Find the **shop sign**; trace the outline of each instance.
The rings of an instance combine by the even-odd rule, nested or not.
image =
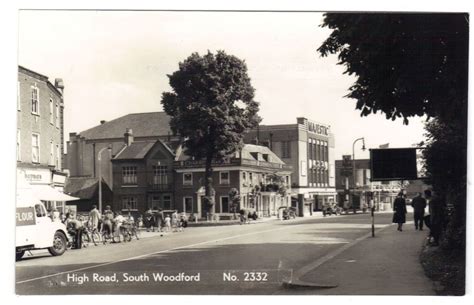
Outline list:
[[[50,184],[51,182],[51,171],[49,170],[41,170],[37,169],[31,170],[33,169],[26,169],[21,171],[24,172],[25,179],[30,183],[33,184]]]
[[[35,211],[33,207],[27,207],[23,208],[16,208],[16,226],[20,226],[33,225],[35,224]]]
[[[53,183],[60,184],[65,184],[66,180],[66,176],[64,175],[53,174]]]

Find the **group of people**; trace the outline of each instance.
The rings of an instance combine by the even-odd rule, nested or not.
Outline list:
[[[430,230],[429,238],[432,245],[438,245],[442,229],[442,226],[444,215],[443,203],[439,197],[433,195],[431,190],[424,190],[424,198],[421,193],[412,199],[411,203],[414,213],[414,218],[415,230],[423,231],[424,223]],[[406,216],[407,212],[406,205],[406,196],[404,192],[400,192],[394,202],[394,208],[393,206],[394,213],[392,222],[398,224],[397,231],[403,231],[403,225],[406,221]],[[429,214],[425,216],[425,210],[428,204],[429,206]]]
[[[155,212],[150,208],[144,212],[143,224],[145,227],[147,232],[155,232],[155,230],[159,232],[175,232],[182,231],[188,226],[188,221],[184,213],[179,214],[176,210],[171,213],[165,213],[161,208],[157,210],[155,209],[158,212]]]

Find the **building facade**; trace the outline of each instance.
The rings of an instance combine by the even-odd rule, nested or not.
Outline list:
[[[184,154],[178,155],[177,160],[174,164],[175,172],[175,204],[177,210],[202,219],[208,219],[208,213],[218,215],[219,218],[231,218],[241,207],[255,210],[260,217],[277,216],[280,207],[291,205],[291,179],[292,167],[286,164],[267,147],[250,144],[246,144],[240,151],[220,162],[214,162],[212,176],[213,185],[214,203],[211,211],[204,203],[205,190],[204,185],[205,170],[204,161],[193,160]],[[239,197],[238,202],[234,202],[230,194],[230,190],[236,190]],[[278,182],[280,187],[285,187],[286,193],[277,191],[277,187],[268,187],[275,186]],[[282,181],[274,181],[280,179]]]
[[[98,177],[100,168],[101,176],[113,191],[112,165],[111,160],[127,145],[124,141],[124,134],[127,129],[132,130],[132,135],[136,141],[155,141],[159,139],[166,143],[171,147],[175,148],[179,143],[179,137],[172,136],[171,130],[169,126],[169,117],[163,112],[152,112],[148,113],[135,113],[126,115],[110,121],[101,121],[99,125],[79,133],[74,132],[69,134],[69,141],[67,141],[66,168],[69,170],[71,177]]]
[[[23,176],[29,184],[35,188],[37,194],[46,204],[47,209],[57,208],[64,211],[64,200],[72,199],[63,193],[67,175],[63,170],[64,159],[63,154],[64,136],[63,132],[64,122],[64,102],[63,95],[64,85],[62,80],[57,77],[53,85],[46,76],[23,67],[19,66],[18,75],[17,118],[17,141],[16,145],[17,165],[17,175]]]
[[[150,141],[139,141],[133,142],[129,140],[129,144],[120,151],[117,154],[112,160],[113,168],[113,181],[114,187],[112,208],[116,211],[138,213],[142,213],[148,209],[156,210],[159,208],[166,210],[174,209],[174,182],[173,163],[175,159],[174,153],[162,140]]]
[[[305,209],[315,210],[320,209],[323,203],[336,201],[335,176],[335,158],[334,153],[335,141],[334,134],[331,133],[329,125],[321,123],[305,118],[297,118],[296,124],[276,125],[261,125],[247,134],[245,138],[245,143],[258,143],[268,147],[285,163],[292,166],[293,172],[291,176],[292,184],[292,193],[295,201],[299,194],[304,196],[306,204]],[[310,207],[306,206],[312,202],[316,203]]]
[[[398,181],[371,181],[370,159],[358,159],[354,160],[355,170],[355,175],[352,177],[353,167],[353,163],[350,155],[347,155],[343,160],[336,160],[336,187],[338,194],[338,203],[342,206],[343,202],[350,199],[349,197],[352,192],[354,195],[354,205],[358,208],[364,206],[368,206],[372,195],[373,195],[374,203],[378,210],[390,210],[393,206],[393,201],[395,200],[396,196],[404,186]]]

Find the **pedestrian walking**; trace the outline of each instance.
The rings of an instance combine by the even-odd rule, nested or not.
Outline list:
[[[162,232],[163,231],[164,221],[164,214],[162,209],[160,208],[158,209],[157,218],[157,225],[158,231]]]
[[[431,190],[425,190],[425,196],[429,203],[429,211],[430,215],[429,219],[430,225],[430,236],[433,240],[432,245],[436,246],[439,245],[439,241],[441,234],[443,222],[444,214],[444,204],[442,200],[437,196],[433,196]]]
[[[180,222],[179,220],[180,226],[180,230],[183,231],[187,226],[188,222],[186,218],[186,214],[184,213],[182,213],[180,217]]]
[[[412,201],[411,206],[412,206],[414,210],[414,214],[415,230],[419,230],[422,231],[423,229],[424,214],[426,206],[426,199],[422,197],[422,193],[418,193],[417,196],[412,199]]]
[[[103,213],[103,217],[102,232],[106,237],[107,238],[111,238],[113,232],[113,228],[112,223],[114,218],[114,214],[112,210],[111,209],[110,205],[107,205]]]
[[[144,216],[144,223],[147,232],[150,232],[151,226],[152,228],[153,218],[153,213],[150,207],[145,211]]]
[[[101,215],[99,211],[98,210],[96,205],[93,205],[91,210],[89,213],[89,222],[91,230],[93,230],[98,229],[99,221],[101,217]]]
[[[171,225],[173,232],[179,231],[178,230],[178,215],[176,210],[172,213],[171,218]]]
[[[167,215],[164,220],[164,231],[166,232],[170,232],[171,230],[171,217],[168,215]]]
[[[402,231],[402,226],[404,225],[402,224],[406,222],[406,212],[407,214],[406,205],[406,201],[405,201],[403,192],[400,192],[394,202],[394,206],[393,209],[394,213],[392,222],[398,224],[398,228],[397,229],[398,231]]]

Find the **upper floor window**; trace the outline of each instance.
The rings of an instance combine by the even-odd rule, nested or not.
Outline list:
[[[291,142],[289,141],[283,141],[281,145],[281,154],[282,158],[291,158]]]
[[[17,110],[20,111],[21,109],[21,101],[20,96],[21,98],[20,85],[20,81],[18,81],[17,84]]]
[[[61,168],[61,160],[60,147],[57,143],[56,148],[56,163],[55,165],[58,170],[62,169]]]
[[[123,184],[137,184],[137,167],[133,166],[129,166],[127,167],[123,167],[122,170]]]
[[[50,150],[49,163],[47,164],[52,165],[54,165],[55,164],[54,159],[54,154],[55,146],[53,142],[51,140],[50,145]]]
[[[230,176],[229,172],[220,172],[219,175],[220,184],[229,184],[230,182]]]
[[[54,125],[54,104],[53,99],[50,98],[49,104],[50,120],[50,124]]]
[[[59,103],[56,103],[56,127],[59,128],[60,126],[60,112]]]
[[[161,185],[168,184],[168,173],[167,166],[153,166],[153,170],[154,174],[153,179],[153,183],[156,185]]]
[[[19,128],[17,131],[17,151],[16,149],[17,155],[17,161],[21,161],[21,133]]]
[[[35,114],[39,115],[39,89],[35,86],[34,86],[30,89],[32,89],[31,94],[31,111],[34,115]]]
[[[38,134],[33,133],[32,136],[32,162],[35,163],[39,163],[40,161],[40,135]]]
[[[193,183],[193,178],[192,173],[183,173],[183,185],[192,185]]]

